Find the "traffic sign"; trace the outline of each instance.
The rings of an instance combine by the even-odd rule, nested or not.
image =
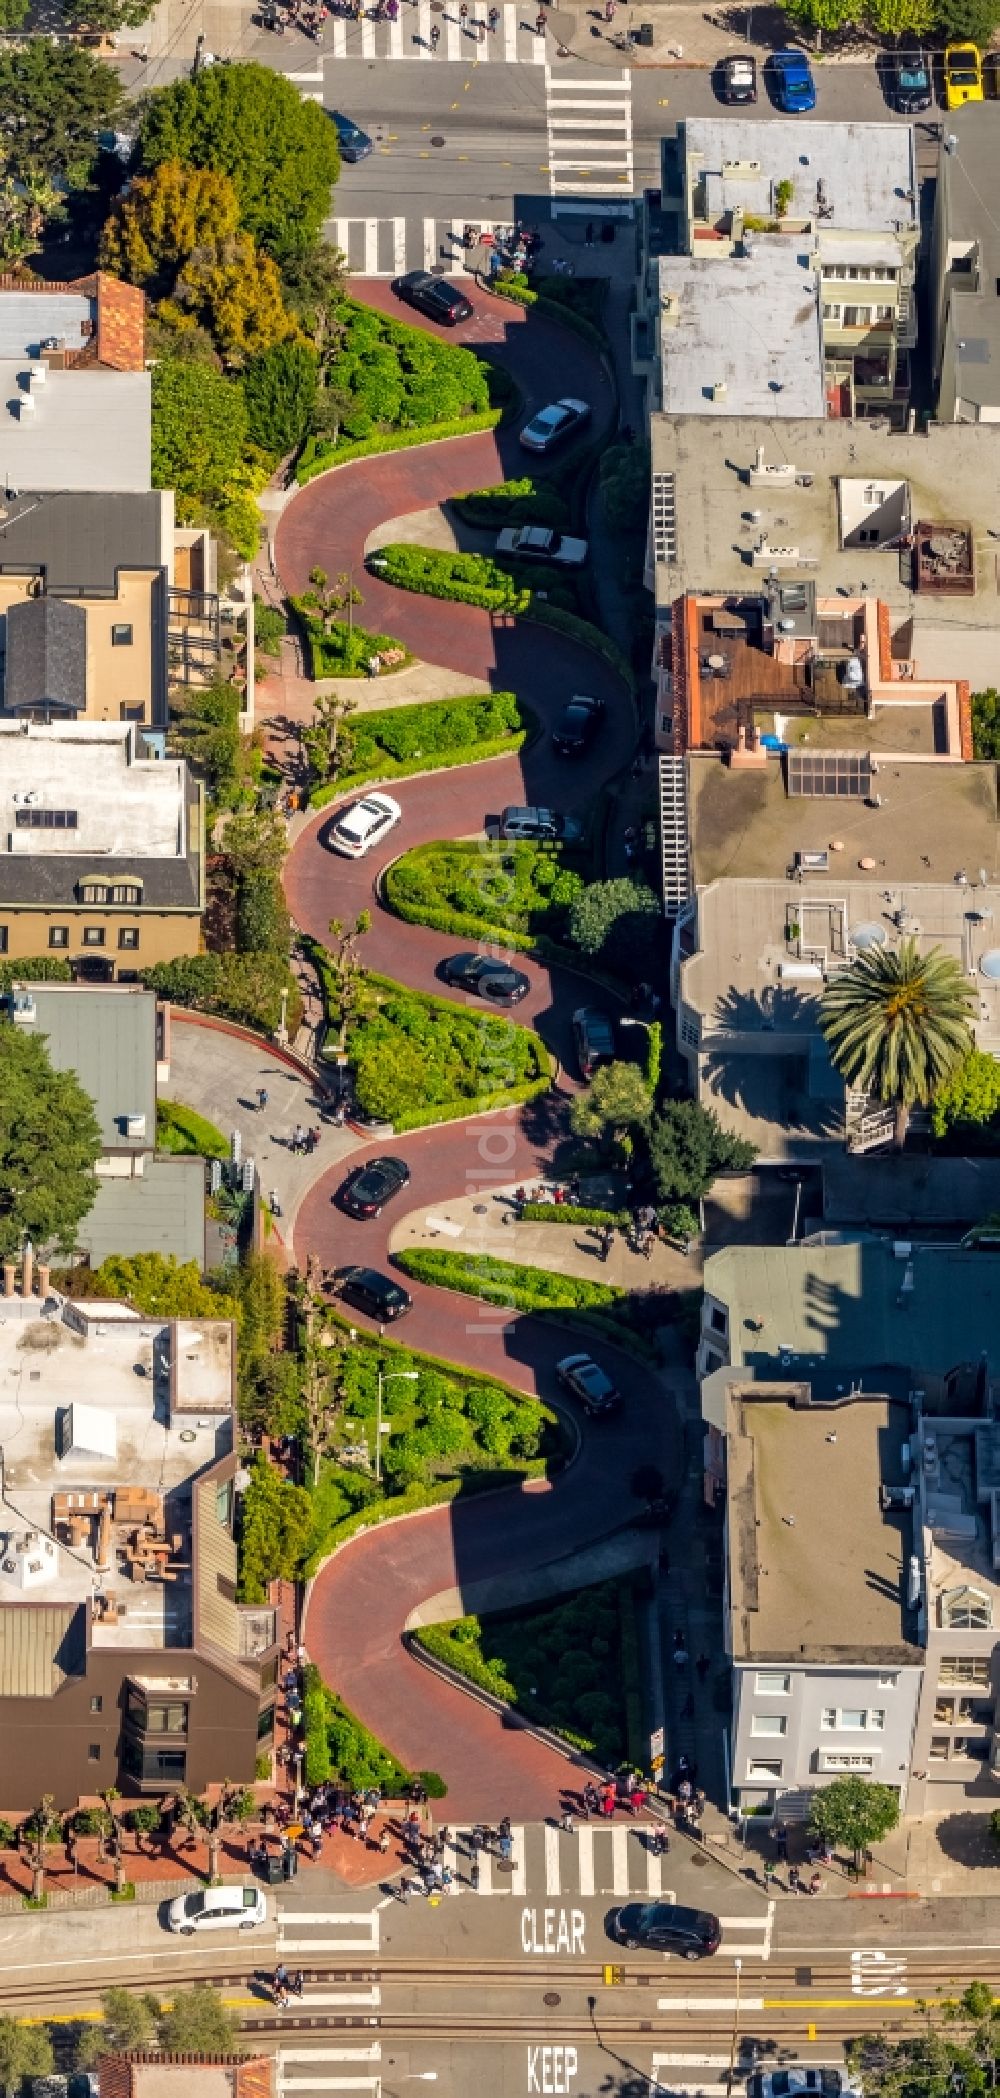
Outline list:
[[[654,1774],[658,1774],[664,1766],[665,1758],[663,1754],[656,1754],[651,1759],[651,1767]]]
[[[650,1738],[650,1755],[651,1761],[655,1767],[657,1759],[662,1763],[665,1752],[665,1732],[662,1726],[651,1733]]]

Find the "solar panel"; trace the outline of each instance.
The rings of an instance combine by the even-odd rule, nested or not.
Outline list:
[[[831,799],[866,798],[870,792],[871,782],[870,759],[867,754],[834,751],[808,752],[797,750],[787,754],[787,790],[790,796]]]

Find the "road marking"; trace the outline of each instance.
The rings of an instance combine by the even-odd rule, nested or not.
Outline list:
[[[510,1891],[514,1895],[523,1897],[526,1891],[526,1859],[525,1830],[523,1826],[512,1827],[512,1870],[510,1884]]]
[[[327,2009],[352,2008],[378,2009],[381,2002],[380,1988],[376,1985],[366,1991],[352,1992],[310,1992],[308,1998],[303,2000],[307,2008]],[[291,1943],[286,1943],[281,1950],[286,1951],[309,1948],[297,1947]]]
[[[344,59],[347,54],[347,27],[346,20],[340,17],[335,17],[333,27],[333,42],[332,55],[334,59]]]
[[[374,59],[376,55],[374,25],[367,15],[363,14],[361,24],[361,51],[362,59]]]
[[[358,1912],[304,1911],[288,1909],[279,1912],[277,1918],[279,1948],[282,1952],[318,1950],[361,1950],[373,1952],[379,1950],[380,1934],[379,1911],[375,1909]],[[292,1935],[312,1926],[323,1927],[338,1934],[321,1937]],[[349,1934],[343,1935],[342,1927],[347,1927]]]
[[[587,1825],[579,1828],[579,1890],[581,1897],[593,1896],[595,1888],[594,1847],[594,1829]]]
[[[369,2045],[357,2048],[329,2049],[324,2048],[318,2057],[316,2048],[304,2049],[287,2049],[283,2046],[279,2049],[280,2061],[292,2063],[299,2062],[315,2062],[317,2058],[340,2061],[375,2061],[381,2058],[381,2041],[373,2041]]]
[[[628,1841],[629,1833],[627,1827],[615,1825],[612,1829],[612,1893],[616,1896],[628,1895],[629,1889]]]
[[[561,1893],[560,1866],[560,1829],[547,1824],[544,1830],[545,1864],[545,1890],[547,1895],[556,1896]]]
[[[493,1893],[491,1857],[489,1851],[479,1850],[476,1854],[476,1861],[478,1865],[478,1883],[477,1892],[482,1896],[489,1896]]]
[[[313,70],[293,72],[286,76],[295,83],[306,82],[322,82],[324,77],[322,67]]]
[[[403,27],[402,22],[398,16],[390,21],[389,30],[389,50],[388,55],[390,59],[403,59]]]
[[[459,21],[449,16],[446,20],[446,59],[453,62],[459,60],[463,55],[461,48],[461,31]]]
[[[657,1899],[661,1897],[662,1856],[653,1851],[651,1847],[647,1849],[647,1886],[646,1891],[650,1898]]]
[[[364,223],[365,230],[364,271],[365,275],[374,275],[378,272],[379,249],[378,235],[379,223],[377,219],[367,219]]]
[[[395,274],[403,274],[406,270],[406,221],[404,217],[396,217],[393,222],[393,265]]]
[[[906,1958],[899,1956],[891,1956],[880,1950],[863,1950],[852,1953],[851,1960],[853,1994],[864,1997],[901,1996],[906,1995]]]
[[[684,2066],[695,2067],[729,2067],[729,2053],[715,2054],[685,2053],[667,2053],[653,2056],[653,2069],[660,2067]]]
[[[674,1996],[657,1999],[657,2008],[663,2010],[705,2011],[734,2012],[739,2008],[748,2011],[759,2011],[767,2007],[763,1999],[746,1996],[741,1993],[741,1997],[705,1996]],[[791,2007],[801,2008],[800,2004]]]

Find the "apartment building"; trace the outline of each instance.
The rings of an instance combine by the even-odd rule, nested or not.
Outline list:
[[[1000,422],[1000,324],[997,289],[1000,278],[1000,233],[992,202],[996,176],[995,127],[989,105],[971,105],[949,113],[938,169],[929,274],[932,333],[932,365],[937,417],[944,423],[990,424]]]
[[[14,1264],[4,1264],[0,1316],[0,1721],[4,1738],[3,1806],[21,1812],[50,1792],[61,1809],[111,1786],[132,1797],[222,1782],[252,1782],[257,1754],[271,1739],[278,1658],[274,1612],[237,1605],[234,1526],[238,1466],[235,1426],[235,1333],[230,1321],[147,1319],[120,1302],[71,1302],[56,1294],[27,1252],[18,1295]]]
[[[26,285],[12,278],[0,278],[0,425],[2,429],[3,484],[8,500],[24,490],[146,492],[150,486],[151,380],[145,364],[145,298],[141,291],[101,272],[77,280]]]
[[[699,300],[723,297],[737,307],[742,340],[754,343],[759,366],[772,389],[776,417],[792,411],[782,405],[786,306],[797,283],[799,310],[820,338],[822,389],[805,412],[842,419],[876,412],[904,421],[909,388],[909,357],[916,340],[915,274],[919,236],[915,150],[911,128],[887,123],[836,123],[787,118],[779,124],[731,113],[724,118],[687,118],[661,144],[661,189],[646,196],[641,215],[639,294],[633,328],[633,366],[647,381],[650,413],[668,406],[670,363],[678,345],[670,303],[674,264],[663,259],[677,254],[721,265],[719,279],[702,272],[696,280]]]
[[[199,950],[204,894],[204,818],[202,793],[183,761],[153,756],[136,723],[77,720],[43,725],[0,715],[0,953],[15,959],[52,952],[69,960],[78,979],[97,982],[134,981],[143,967]]]

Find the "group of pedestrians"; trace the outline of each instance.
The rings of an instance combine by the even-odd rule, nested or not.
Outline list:
[[[319,1145],[321,1132],[318,1127],[305,1128],[302,1124],[297,1123],[294,1128],[289,1143],[290,1148],[294,1154],[311,1155]]]
[[[286,1967],[281,1963],[275,1968],[271,1981],[272,1998],[276,2007],[282,2009],[287,2008],[292,1997],[300,2000],[304,1995],[305,1976],[303,1970],[297,1970],[291,1975]]]

